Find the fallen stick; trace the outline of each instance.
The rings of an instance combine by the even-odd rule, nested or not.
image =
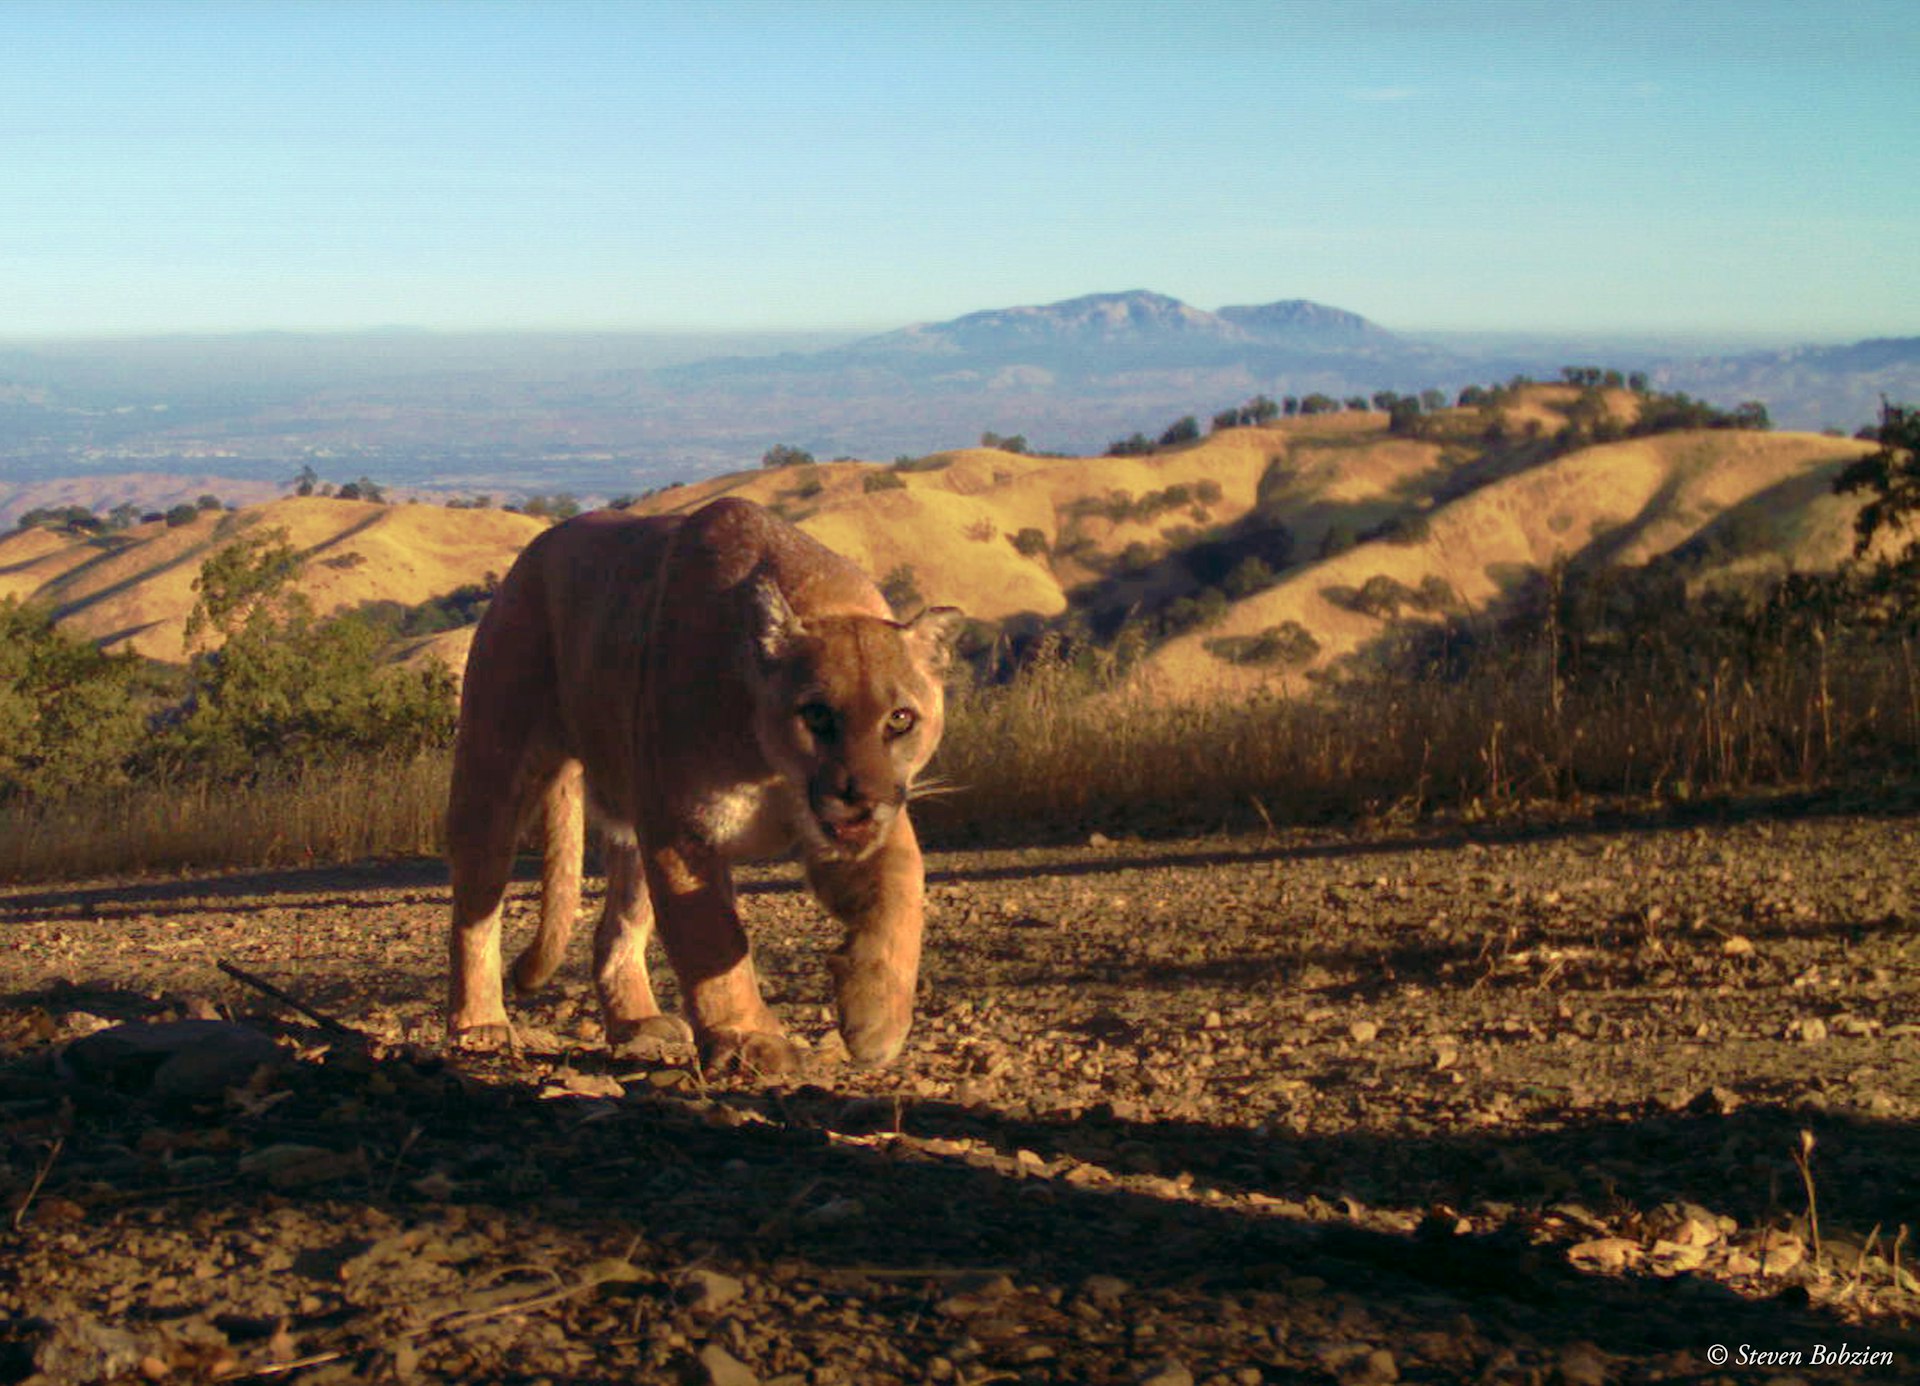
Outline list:
[[[302,1002],[275,986],[224,960],[218,960],[216,965],[222,972],[284,1004],[318,1024],[323,1029],[332,1034],[366,1040],[372,1038],[367,1033],[344,1023]]]
[[[17,1232],[22,1226],[33,1201],[40,1191],[64,1146],[64,1134],[55,1137],[45,1159],[39,1167],[24,1197],[14,1210],[11,1220],[11,1228]]]
[[[475,1324],[544,1309],[591,1292],[609,1280],[625,1279],[632,1268],[623,1262],[600,1262],[577,1283],[481,1309],[450,1312],[417,1329],[404,1331],[382,1342],[363,1343],[353,1347],[315,1353],[292,1360],[249,1367],[237,1363],[216,1372],[213,1379],[224,1382],[250,1378],[273,1377],[340,1360],[371,1349],[389,1351],[403,1343],[410,1345],[439,1335],[456,1333]]]

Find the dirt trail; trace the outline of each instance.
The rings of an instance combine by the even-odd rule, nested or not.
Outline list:
[[[919,1026],[900,1065],[875,1074],[836,1061],[822,953],[831,935],[789,868],[747,873],[743,895],[771,1000],[813,1054],[802,1081],[777,1089],[702,1080],[682,1057],[614,1064],[600,1050],[580,957],[520,1012],[522,1052],[479,1060],[440,1051],[445,873],[428,865],[0,893],[0,1248],[0,1381],[197,1380],[1127,1383],[1915,1380],[1920,1364],[1920,870],[1910,818],[1832,817],[1708,827],[1368,839],[1331,834],[933,856],[931,940]],[[195,1020],[150,1055],[68,1045],[110,1023]],[[255,973],[368,1037],[335,1036],[215,970],[216,959]],[[278,1039],[264,1057],[233,1019]]]

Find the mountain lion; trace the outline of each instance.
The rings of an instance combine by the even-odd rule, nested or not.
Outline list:
[[[885,1064],[900,1052],[910,1026],[923,929],[923,864],[906,801],[943,731],[943,678],[961,613],[937,606],[902,625],[856,566],[752,503],[723,498],[688,516],[639,518],[605,510],[572,519],[538,536],[513,565],[477,629],[466,669],[447,820],[453,891],[448,1029],[458,1042],[479,1048],[511,1041],[500,970],[500,912],[517,840],[535,805],[544,805],[545,833],[540,925],[512,971],[519,992],[540,987],[560,964],[578,903],[587,805],[606,838],[607,897],[594,935],[593,968],[609,1045],[686,1036],[686,1024],[661,1013],[649,980],[645,953],[655,917],[705,1064],[775,1075],[792,1071],[798,1056],[760,994],[727,863],[799,848],[813,892],[848,931],[831,959],[841,1036],[856,1061]]]

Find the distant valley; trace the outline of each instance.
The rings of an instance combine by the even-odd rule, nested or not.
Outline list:
[[[252,501],[305,468],[336,484],[368,476],[391,490],[514,498],[545,491],[609,498],[752,466],[776,442],[829,458],[887,461],[998,434],[1040,451],[1096,455],[1111,441],[1192,413],[1202,420],[1255,396],[1443,391],[1525,375],[1552,380],[1565,365],[1592,364],[1645,373],[1657,388],[1684,391],[1725,407],[1758,399],[1780,428],[1853,430],[1875,419],[1880,398],[1920,399],[1920,338],[1712,354],[1554,339],[1513,344],[1407,337],[1348,311],[1299,299],[1205,311],[1164,295],[1138,291],[988,311],[871,336],[451,335],[404,332],[0,345],[0,524],[48,503],[170,505],[182,479]]]

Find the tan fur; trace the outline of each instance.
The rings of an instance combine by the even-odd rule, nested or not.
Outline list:
[[[500,906],[520,829],[537,804],[546,818],[541,924],[513,970],[518,989],[539,987],[560,963],[578,904],[585,811],[589,802],[603,825],[609,887],[594,941],[594,973],[610,1044],[683,1031],[656,1003],[644,961],[655,915],[707,1063],[790,1071],[796,1055],[760,996],[727,863],[799,848],[816,895],[848,928],[832,960],[842,1036],[855,1059],[886,1063],[898,1054],[910,1026],[923,923],[923,863],[905,806],[913,778],[936,748],[943,723],[942,676],[959,612],[935,607],[908,624],[895,623],[878,591],[853,565],[751,503],[722,499],[686,517],[583,516],[538,536],[512,568],[476,632],[464,685],[447,824],[453,887],[448,1030],[462,1042],[483,1046],[511,1040],[500,975]]]

